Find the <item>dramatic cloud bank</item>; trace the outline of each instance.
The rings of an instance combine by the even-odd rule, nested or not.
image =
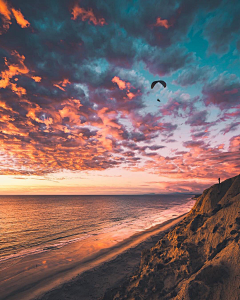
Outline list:
[[[96,171],[132,172],[133,177],[145,171],[147,185],[154,186],[160,179],[159,191],[176,191],[178,186],[175,181],[181,182],[182,191],[197,191],[209,180],[214,182],[218,177],[225,178],[239,174],[240,148],[240,90],[239,23],[240,3],[215,0],[190,1],[186,0],[162,1],[94,1],[90,0],[74,1],[38,1],[0,0],[0,170],[3,176],[51,176],[64,173],[63,178],[70,178],[70,173],[84,172],[91,176]],[[167,89],[157,85],[151,91],[151,82],[160,78],[167,82]],[[147,180],[148,173],[152,180]]]

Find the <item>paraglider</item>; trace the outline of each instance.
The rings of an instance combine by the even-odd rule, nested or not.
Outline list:
[[[157,83],[161,83],[165,89],[166,87],[167,86],[165,81],[159,80],[160,81],[156,81],[152,82],[151,87],[152,90]],[[156,100],[160,102],[160,100],[158,99]]]
[[[152,82],[151,87],[152,90],[153,88],[158,82],[162,84],[165,89],[167,85],[165,81],[159,80],[160,81],[156,81]]]

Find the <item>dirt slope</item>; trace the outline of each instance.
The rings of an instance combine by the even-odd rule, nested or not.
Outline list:
[[[123,285],[113,290],[107,291],[102,300],[116,299],[144,299],[148,300],[152,299],[199,300],[221,300],[240,300],[240,184],[240,175],[215,185],[204,191],[202,195],[198,198],[195,205],[183,221],[167,234],[153,247],[149,250],[143,251],[142,255],[141,264],[138,271],[125,281]]]

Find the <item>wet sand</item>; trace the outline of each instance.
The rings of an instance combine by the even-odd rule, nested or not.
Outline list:
[[[0,284],[0,299],[8,300],[25,299],[23,300],[38,299],[44,300],[51,299],[79,299],[83,300],[88,299],[97,299],[102,296],[106,290],[120,284],[126,276],[130,275],[140,262],[141,255],[141,251],[154,245],[164,233],[174,226],[184,218],[185,214],[181,216],[150,228],[145,231],[135,234],[129,238],[117,243],[112,236],[104,236],[104,239],[98,238],[96,239],[90,238],[82,242],[81,244],[77,243],[52,251],[33,255],[6,263],[0,265],[2,275],[3,279]]]

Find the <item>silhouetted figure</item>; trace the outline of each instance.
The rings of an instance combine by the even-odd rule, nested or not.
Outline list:
[[[220,185],[220,178],[218,178],[219,183]]]

